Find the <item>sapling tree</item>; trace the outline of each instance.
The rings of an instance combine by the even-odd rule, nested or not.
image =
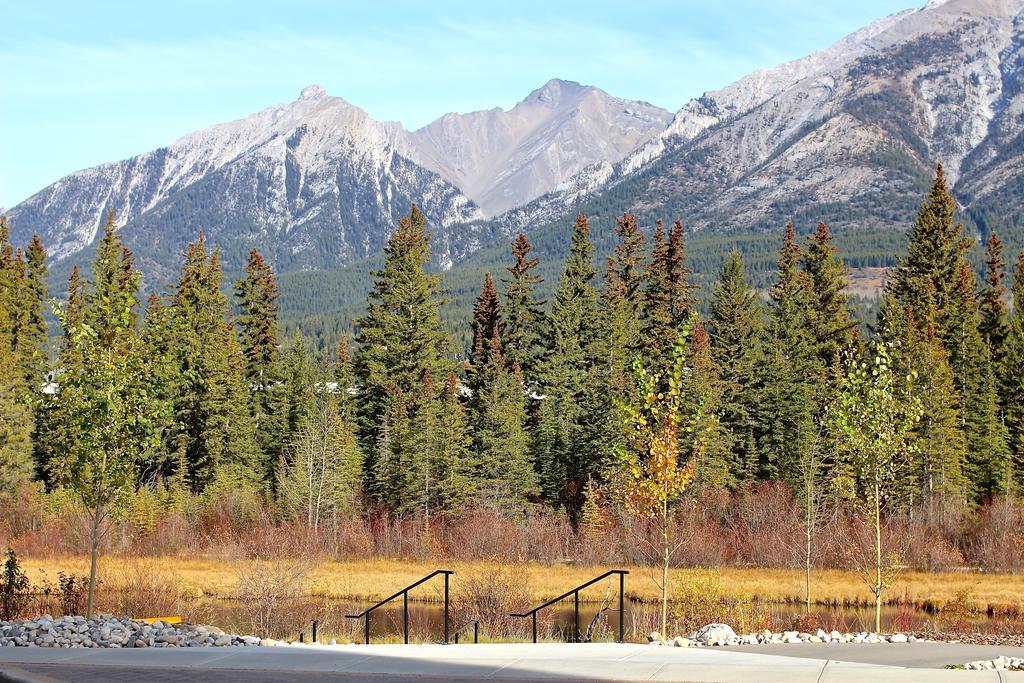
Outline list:
[[[150,376],[135,325],[135,308],[138,303],[139,272],[133,268],[131,255],[120,243],[109,219],[94,268],[94,278],[86,298],[85,316],[72,315],[55,305],[55,312],[65,328],[65,352],[74,355],[78,362],[61,376],[58,392],[55,396],[57,418],[64,434],[60,449],[48,463],[49,473],[55,483],[72,491],[90,514],[91,555],[87,612],[91,618],[94,606],[98,553],[112,504],[137,487],[137,465],[146,461],[160,445],[158,427],[165,412],[162,402],[156,398],[150,385]]]
[[[879,632],[883,593],[892,583],[899,571],[899,558],[883,551],[882,513],[885,507],[895,501],[905,488],[914,447],[913,430],[921,414],[920,400],[911,389],[916,378],[914,374],[899,378],[893,369],[892,350],[883,340],[874,344],[874,352],[869,360],[851,360],[831,416],[831,422],[836,431],[838,448],[846,464],[846,475],[837,483],[847,488],[872,532],[870,561],[858,556],[858,568],[875,598],[875,630]]]
[[[657,553],[661,570],[661,633],[667,630],[668,602],[668,577],[672,553],[678,545],[672,537],[672,507],[695,477],[695,463],[703,445],[698,437],[696,427],[703,411],[703,402],[684,393],[684,382],[688,369],[688,340],[692,326],[691,322],[679,333],[672,350],[672,363],[664,373],[651,373],[637,358],[633,364],[637,385],[636,405],[622,405],[627,417],[627,443],[618,449],[624,473],[626,509],[637,517],[656,520],[660,541],[656,549],[648,539],[641,537]]]

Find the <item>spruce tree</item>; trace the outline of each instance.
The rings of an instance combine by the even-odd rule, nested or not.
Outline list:
[[[181,381],[175,393],[174,408],[184,455],[188,468],[188,479],[197,491],[213,484],[225,487],[244,486],[257,487],[267,480],[267,465],[261,462],[256,447],[245,372],[246,366],[236,331],[227,319],[228,301],[222,290],[222,273],[218,251],[208,255],[204,236],[200,235],[199,240],[187,247],[181,275],[173,296],[174,315],[177,338],[176,364]]]
[[[509,277],[504,280],[505,319],[506,325],[503,336],[505,356],[510,366],[519,365],[523,374],[524,382],[528,389],[536,384],[537,359],[541,354],[541,336],[544,319],[542,308],[546,302],[535,297],[534,291],[543,280],[533,272],[539,264],[539,259],[528,257],[533,247],[524,234],[520,233],[512,244],[512,254],[515,260],[514,264],[508,267]]]
[[[1009,462],[1012,466],[1011,479],[1013,489],[1020,491],[1024,486],[1024,404],[1024,306],[1019,302],[1024,302],[1024,250],[1019,255],[1013,272],[1012,283],[1012,297],[1013,305],[1008,324],[1008,332],[1005,344],[1005,356],[1002,379],[1002,400],[1005,407],[1005,419],[1008,435]]]
[[[659,220],[656,224],[647,286],[644,295],[643,334],[645,355],[653,367],[665,367],[671,362],[673,341],[679,331],[695,310],[697,303],[694,291],[697,287],[689,282],[691,271],[686,263],[685,234],[681,221],[677,220],[666,237],[663,223]]]
[[[56,394],[59,389],[60,378],[65,375],[73,375],[81,371],[83,360],[81,354],[81,345],[72,343],[71,331],[80,328],[84,321],[84,287],[78,267],[74,265],[68,283],[68,299],[63,311],[62,336],[58,348],[55,371],[57,381],[52,392],[45,393],[37,405],[33,440],[33,450],[37,473],[49,484],[49,463],[65,437],[61,430],[60,406]],[[0,317],[2,317],[2,306],[0,306]]]
[[[645,243],[633,216],[625,213],[617,222],[615,231],[619,239],[612,256],[608,260],[595,323],[597,332],[589,349],[590,367],[585,383],[577,449],[586,467],[585,477],[574,487],[578,494],[571,509],[574,513],[584,502],[582,486],[588,481],[604,481],[617,449],[623,446],[625,435],[625,417],[620,406],[627,403],[635,385],[631,367],[646,342],[641,321],[644,299],[643,283],[647,280]]]
[[[411,397],[409,447],[400,453],[399,486],[396,511],[400,513],[417,513],[422,515],[424,528],[429,530],[431,515],[440,509],[440,501],[441,421],[444,403],[440,392],[428,369]]]
[[[989,351],[982,337],[976,278],[966,253],[972,243],[963,234],[963,224],[955,222],[957,205],[947,186],[942,166],[938,164],[935,179],[927,200],[923,203],[908,237],[907,256],[898,261],[886,289],[903,309],[918,311],[933,307],[935,332],[945,347],[954,376],[962,427],[968,449],[968,468],[976,496],[994,491],[1004,478],[1008,455],[999,419],[990,367]]]
[[[481,291],[476,300],[473,310],[472,328],[473,338],[469,370],[469,387],[475,394],[479,391],[482,372],[490,363],[491,340],[495,337],[501,338],[504,331],[501,302],[490,273],[486,273]],[[477,403],[474,397],[474,406]]]
[[[760,392],[764,357],[764,323],[762,307],[756,292],[748,282],[741,255],[735,249],[726,258],[716,282],[707,329],[711,339],[712,356],[722,385],[722,405],[720,424],[729,441],[733,444],[735,475],[739,481],[752,479],[758,471],[757,429],[759,410],[758,396]]]
[[[143,352],[150,375],[150,392],[161,401],[172,404],[181,385],[177,355],[179,339],[175,318],[175,309],[162,297],[152,292],[148,298],[141,335]],[[173,415],[168,414],[159,429],[164,436],[163,445],[154,464],[154,474],[165,481],[170,481],[177,472],[179,480],[187,479],[187,471],[176,472],[178,464],[176,456],[179,446],[180,431],[173,420]]]
[[[986,274],[983,287],[979,296],[979,305],[981,320],[979,328],[982,338],[988,347],[990,362],[997,371],[1002,365],[1005,353],[1004,345],[1008,334],[1008,312],[1005,301],[1006,293],[1005,281],[1006,271],[1003,259],[1003,245],[997,234],[993,232],[986,244]]]
[[[446,379],[441,398],[442,405],[437,432],[436,446],[438,462],[437,473],[438,479],[437,486],[441,508],[450,513],[462,511],[469,500],[475,496],[479,485],[475,466],[478,460],[470,454],[471,436],[460,397],[459,383],[455,372],[451,371]]]
[[[723,428],[721,423],[723,386],[713,356],[710,336],[704,326],[697,323],[690,339],[690,349],[688,355],[690,370],[684,381],[684,395],[695,405],[702,405],[703,409],[694,427],[694,438],[701,445],[693,449],[696,475],[695,482],[698,486],[718,488],[735,486],[738,467],[734,459],[731,437]]]
[[[234,291],[240,313],[236,321],[246,368],[245,374],[251,398],[251,410],[254,420],[257,442],[266,462],[274,464],[281,453],[287,435],[280,432],[280,416],[273,415],[274,406],[277,401],[276,393],[281,379],[278,375],[279,342],[278,337],[278,309],[279,290],[273,270],[257,249],[252,249],[245,267],[245,277],[236,281]],[[292,427],[298,427],[291,415]]]
[[[27,383],[15,339],[15,313],[17,309],[20,284],[14,264],[13,250],[9,242],[9,229],[5,215],[0,217],[0,492],[8,493],[20,483],[29,479],[32,474],[31,444],[32,414],[27,398]]]
[[[305,339],[301,332],[296,332],[289,340],[281,355],[278,370],[274,373],[280,380],[273,412],[279,419],[277,423],[267,425],[268,430],[278,429],[280,433],[272,437],[271,443],[278,443],[285,445],[291,443],[305,418],[314,405],[318,372]],[[284,455],[284,449],[274,455]]]
[[[817,388],[815,382],[823,374],[811,323],[812,301],[810,274],[803,269],[803,257],[791,222],[786,228],[778,263],[778,278],[770,293],[768,344],[761,397],[761,412],[762,416],[758,473],[761,478],[781,478],[793,484],[799,484],[801,463],[807,450],[814,447],[812,441],[817,432],[815,424],[814,403]]]
[[[819,223],[816,229],[807,239],[802,261],[803,267],[809,279],[809,308],[807,315],[811,330],[811,338],[821,365],[825,367],[834,366],[840,354],[857,336],[857,329],[846,292],[848,270],[832,244],[832,235],[826,223]]]
[[[48,349],[48,333],[45,311],[47,304],[47,277],[46,252],[38,235],[34,235],[25,253],[26,272],[21,295],[25,314],[24,327],[19,335],[18,344],[25,376],[34,393],[38,393],[44,382],[49,368]]]
[[[581,214],[574,223],[571,248],[553,300],[545,336],[545,352],[539,372],[542,399],[533,450],[544,494],[550,500],[574,506],[590,473],[590,463],[584,462],[581,448],[580,422],[583,415],[582,406],[591,359],[591,347],[597,335],[597,294],[592,283],[596,274],[592,263],[593,251],[587,218]]]
[[[355,372],[360,388],[358,397],[361,441],[368,461],[367,473],[375,478],[371,483],[371,493],[382,500],[394,500],[397,490],[383,490],[380,486],[391,487],[398,481],[391,470],[395,460],[404,457],[401,435],[395,433],[389,422],[408,424],[409,416],[405,398],[413,393],[427,371],[433,377],[446,377],[451,368],[449,339],[441,324],[439,309],[441,304],[441,276],[425,271],[430,260],[429,240],[423,215],[414,204],[409,216],[402,218],[385,248],[384,267],[374,274],[375,284],[369,295],[367,313],[357,321],[359,347],[355,359]]]
[[[136,330],[139,301],[137,274],[134,265],[134,255],[122,244],[113,215],[110,210],[104,225],[104,230],[92,268],[92,279],[84,294],[83,322],[92,328],[104,344],[109,344],[111,339],[118,336],[125,329]]]
[[[537,492],[537,480],[530,454],[529,439],[526,429],[526,413],[525,396],[520,370],[516,366],[510,371],[502,354],[500,340],[496,332],[491,338],[488,366],[482,370],[487,377],[481,384],[477,427],[476,484],[479,496],[500,509],[521,505],[527,497]]]
[[[908,386],[913,399],[921,404],[923,412],[912,433],[913,455],[910,470],[913,476],[906,479],[899,497],[908,505],[933,500],[954,502],[963,499],[968,489],[965,466],[967,448],[958,405],[958,396],[948,354],[935,329],[933,308],[928,307],[918,310],[908,308],[900,309],[894,298],[886,296],[883,301],[884,326],[879,330],[881,337],[892,350],[891,363],[900,376],[917,378]]]
[[[333,380],[336,385],[337,401],[338,408],[343,417],[347,421],[353,420],[355,416],[352,395],[355,385],[351,354],[349,348],[349,340],[347,335],[342,335],[339,339],[335,354],[333,373]]]

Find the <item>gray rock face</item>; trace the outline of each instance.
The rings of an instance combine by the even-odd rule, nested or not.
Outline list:
[[[458,187],[490,216],[498,215],[556,189],[585,168],[597,163],[617,163],[639,146],[663,131],[671,120],[671,113],[651,104],[614,98],[596,87],[555,79],[536,90],[508,112],[498,108],[466,114],[448,114],[406,137],[411,148],[408,156]]]
[[[375,122],[363,111],[341,99],[326,96],[322,90],[307,88],[296,102],[271,107],[249,117],[187,135],[167,147],[126,160],[79,171],[42,190],[9,211],[13,237],[19,244],[38,231],[55,262],[74,256],[94,242],[108,210],[113,209],[119,224],[124,225],[125,238],[145,266],[176,267],[182,249],[202,229],[212,243],[223,248],[226,267],[239,267],[251,247],[261,247],[283,270],[342,265],[379,251],[397,220],[416,201],[436,232],[450,225],[483,217],[478,208],[450,183],[401,155],[403,130],[396,124]],[[439,238],[440,256],[445,259],[444,240]]]
[[[380,251],[397,220],[415,201],[423,211],[434,235],[433,250],[443,267],[480,246],[471,231],[448,232],[449,227],[485,218],[475,200],[495,214],[551,191],[585,167],[597,161],[616,161],[667,126],[671,114],[652,105],[613,98],[596,88],[553,80],[507,113],[499,109],[463,115],[449,114],[417,132],[406,132],[399,124],[375,122],[362,110],[314,85],[306,88],[295,102],[274,106],[246,118],[200,130],[154,152],[72,173],[9,210],[14,242],[23,243],[38,231],[54,262],[77,256],[94,242],[111,208],[141,263],[159,275],[175,267],[186,244],[202,229],[211,243],[221,247],[226,268],[238,269],[252,246],[260,248],[280,271],[342,266]]]
[[[693,229],[778,228],[791,216],[807,222],[822,219],[842,228],[904,227],[917,208],[937,160],[943,162],[959,201],[975,220],[1024,228],[1014,210],[1024,189],[1024,158],[1016,141],[1024,129],[1024,0],[946,0],[886,17],[809,57],[751,74],[720,90],[708,92],[680,108],[668,128],[616,164],[595,164],[565,183],[565,189],[503,216],[506,231],[562,218],[586,198],[613,192],[646,218],[681,216]]]

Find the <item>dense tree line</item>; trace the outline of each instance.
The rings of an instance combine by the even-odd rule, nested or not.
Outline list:
[[[614,484],[638,399],[638,378],[657,397],[656,381],[700,409],[681,441],[680,458],[693,458],[694,486],[735,488],[759,480],[784,480],[800,491],[855,497],[863,483],[851,455],[849,430],[836,429],[835,406],[853,406],[858,364],[879,357],[895,379],[885,390],[922,409],[911,425],[902,457],[892,462],[890,504],[909,508],[929,500],[969,502],[1018,491],[1024,482],[1024,319],[1006,303],[1024,295],[1024,254],[1009,277],[998,235],[989,236],[985,279],[978,281],[941,167],[907,237],[907,252],[890,273],[876,322],[867,332],[857,321],[847,289],[847,270],[825,223],[803,238],[788,224],[777,251],[774,278],[767,292],[750,276],[738,249],[728,253],[702,303],[688,263],[685,231],[679,222],[644,232],[629,213],[616,219],[614,250],[599,270],[587,216],[579,215],[570,233],[570,247],[553,290],[543,290],[540,264],[526,235],[516,236],[505,271],[485,274],[473,310],[466,355],[442,321],[443,277],[430,270],[430,240],[423,216],[414,206],[388,240],[365,310],[326,361],[298,333],[282,338],[278,285],[272,266],[254,249],[234,289],[226,287],[219,253],[200,237],[184,252],[180,275],[170,291],[139,302],[139,273],[112,220],[107,222],[89,277],[72,271],[67,302],[56,307],[64,331],[54,360],[47,355],[46,254],[37,237],[21,251],[10,244],[6,221],[0,227],[0,489],[37,477],[50,488],[110,481],[97,462],[114,451],[133,486],[157,486],[184,496],[244,490],[273,502],[282,516],[318,527],[333,515],[372,510],[424,516],[456,512],[472,505],[515,510],[532,505],[555,505],[578,521],[605,484]]]

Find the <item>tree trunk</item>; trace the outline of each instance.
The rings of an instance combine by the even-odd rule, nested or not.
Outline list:
[[[663,549],[661,611],[661,633],[664,638],[668,638],[667,628],[668,579],[670,560],[670,551],[668,521],[668,505],[667,500],[662,503],[663,507],[662,512],[662,531]]]
[[[877,633],[881,631],[880,627],[882,596],[883,587],[882,584],[882,562],[881,539],[879,486],[877,478],[874,487],[874,515],[875,549],[875,632]]]
[[[87,602],[87,618],[92,619],[94,610],[95,594],[100,527],[101,515],[101,506],[98,501],[95,506],[91,528],[91,555],[89,584]]]
[[[805,599],[805,614],[809,615],[811,606],[811,565],[813,533],[813,484],[810,479],[813,474],[805,473],[806,480],[805,495]]]
[[[806,534],[805,539],[806,543],[805,552],[805,614],[809,615],[811,607],[811,570],[812,542],[811,513],[808,505],[808,511],[806,525]]]

